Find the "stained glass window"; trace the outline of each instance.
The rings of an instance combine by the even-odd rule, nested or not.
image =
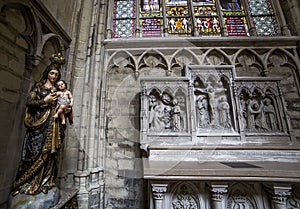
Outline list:
[[[247,0],[248,4],[249,4],[251,16],[251,20],[253,24],[255,27],[257,35],[276,35],[280,32],[279,31],[278,25],[272,8],[271,3],[269,0]]]
[[[240,0],[221,0],[220,3],[221,3],[222,13],[224,20],[224,24],[226,28],[229,37],[230,36],[247,36],[249,35],[245,13],[244,7],[241,2]]]
[[[271,0],[114,0],[113,9],[112,38],[154,37],[177,36],[248,36],[252,35],[263,36],[272,36],[280,34],[280,29]]]
[[[136,13],[136,0],[116,0],[118,1],[114,1],[114,12],[113,33],[113,37],[116,38],[126,38],[133,37],[136,27],[136,18],[135,20]]]
[[[188,35],[191,34],[191,20],[188,5],[188,1],[186,0],[166,0],[166,11],[167,23],[168,33],[171,34],[184,34]]]
[[[162,13],[162,9],[160,5],[160,1],[158,0],[143,0],[141,1],[140,12],[140,16],[139,25],[142,30],[142,37],[160,37],[162,33],[163,18]]]
[[[219,19],[215,0],[193,0],[193,8],[195,19],[195,28],[199,35],[220,35],[220,23]]]

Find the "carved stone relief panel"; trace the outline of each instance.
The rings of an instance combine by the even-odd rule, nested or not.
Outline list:
[[[235,193],[231,194],[227,201],[227,209],[236,209],[240,208],[247,209],[257,209],[255,203],[252,198],[248,196],[244,193],[238,190],[236,190]]]
[[[218,139],[218,143],[254,142],[263,143],[283,143],[288,144],[292,141],[293,135],[283,96],[281,95],[280,82],[280,78],[272,77],[238,77],[233,66],[229,65],[207,66],[191,65],[186,67],[183,76],[173,77],[163,77],[157,78],[151,77],[141,78],[141,82],[143,90],[141,103],[141,114],[142,118],[141,123],[141,140],[142,144],[148,141],[159,141],[162,143],[168,140],[175,144],[180,142],[205,143],[216,143],[212,141]]]
[[[232,85],[231,83],[233,79],[232,67],[211,67],[195,68],[192,66],[190,66],[187,74],[190,78],[192,83],[193,99],[193,106],[195,107],[196,119],[195,123],[197,132],[201,134],[213,131],[216,132],[228,133],[232,133],[236,132],[236,126],[233,119],[234,117],[234,100],[232,94]]]
[[[183,183],[184,184],[180,185],[172,195],[171,208],[174,209],[200,209],[200,206],[199,201],[197,197],[197,192],[193,191],[192,187],[190,185]]]
[[[141,109],[143,118],[142,125],[143,132],[152,135],[165,135],[167,136],[177,134],[187,133],[189,127],[188,123],[189,109],[187,105],[188,103],[188,83],[186,79],[170,78],[145,79],[142,79],[143,92],[142,97],[142,105]]]
[[[257,78],[255,81],[243,79],[241,80],[236,80],[235,85],[237,94],[240,123],[240,129],[246,133],[250,134],[254,134],[271,135],[275,135],[279,136],[281,134],[282,136],[290,134],[290,128],[288,122],[288,117],[285,113],[286,111],[284,105],[283,97],[281,95],[280,97],[279,79],[273,78],[264,79],[262,78]]]

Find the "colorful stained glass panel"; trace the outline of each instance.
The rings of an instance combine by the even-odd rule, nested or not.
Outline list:
[[[246,36],[248,35],[248,31],[245,18],[243,17],[227,17],[225,18],[224,18],[226,26],[226,28],[228,32],[228,36]]]
[[[171,17],[173,18],[168,18],[168,32],[171,33],[191,33],[191,23],[190,18],[175,18]]]
[[[187,5],[187,0],[165,0],[166,5]]]
[[[186,6],[167,6],[166,9],[167,16],[177,16],[175,17],[182,16],[187,16],[188,14],[188,7]]]
[[[155,12],[160,11],[160,5],[159,0],[141,0],[142,4],[141,5],[141,11],[144,12]]]
[[[160,19],[142,19],[141,18],[140,23],[142,30],[142,37],[160,37],[161,35],[161,24],[162,20]]]
[[[196,17],[196,26],[197,30],[199,33],[199,35],[220,35],[220,27],[219,22],[217,17],[212,17],[202,18],[198,17],[197,19]]]
[[[125,19],[121,20],[114,20],[113,31],[113,37],[116,38],[129,38],[134,37],[135,25],[135,20],[131,19]]]
[[[222,9],[227,10],[242,10],[242,8],[241,1],[239,0],[220,0],[221,5]]]
[[[215,0],[193,0],[193,4],[196,5],[200,5],[211,4],[215,3]]]
[[[271,16],[265,16],[261,17],[253,17],[254,25],[255,23],[257,35],[261,35],[265,36],[272,35],[277,35],[279,30],[276,22],[275,18]]]
[[[271,5],[269,1],[265,0],[252,0],[250,1],[248,0],[249,5],[250,9],[252,15],[258,15],[267,14],[271,14],[273,13]]]
[[[114,17],[117,18],[134,18],[136,13],[136,9],[135,2],[134,0],[131,0],[127,1],[115,1],[114,8]]]
[[[215,5],[204,5],[202,6],[196,6],[192,7],[194,8],[194,15],[197,16],[204,16],[202,15],[208,16],[213,15],[217,15],[217,13]]]

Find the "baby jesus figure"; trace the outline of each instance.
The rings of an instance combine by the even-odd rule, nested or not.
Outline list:
[[[52,117],[56,118],[60,117],[61,119],[61,124],[66,124],[66,120],[65,118],[67,113],[70,117],[72,115],[73,97],[71,92],[67,89],[67,85],[65,81],[61,80],[57,82],[57,87],[58,91],[56,93],[58,97],[57,102],[57,111],[55,115]],[[68,118],[71,125],[73,122],[72,117],[71,117]]]

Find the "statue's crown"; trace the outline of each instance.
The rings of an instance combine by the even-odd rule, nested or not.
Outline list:
[[[58,54],[52,54],[49,59],[50,59],[51,63],[50,65],[56,67],[58,70],[64,63],[65,65],[65,59],[62,55],[61,53],[56,53]]]

